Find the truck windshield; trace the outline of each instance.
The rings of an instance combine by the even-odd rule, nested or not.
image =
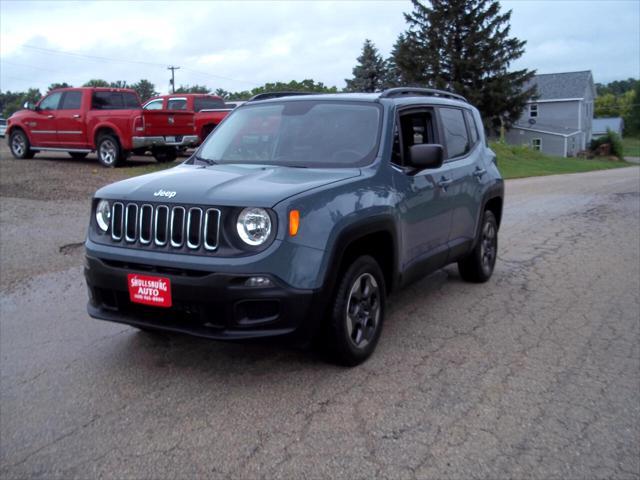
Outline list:
[[[376,155],[380,128],[381,108],[378,104],[358,102],[312,101],[295,100],[287,102],[258,104],[245,106],[235,111],[209,136],[195,156],[204,160],[217,163],[247,163],[307,167],[355,167],[369,164]]]

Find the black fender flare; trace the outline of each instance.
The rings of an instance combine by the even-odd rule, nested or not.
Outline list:
[[[476,220],[476,225],[474,239],[473,244],[474,248],[479,237],[480,230],[482,217],[488,203],[492,200],[496,198],[500,198],[504,203],[504,180],[499,180],[490,185],[485,192],[482,199],[481,208],[478,213],[478,217]],[[498,228],[500,227],[501,217],[500,219],[496,219],[498,223]]]

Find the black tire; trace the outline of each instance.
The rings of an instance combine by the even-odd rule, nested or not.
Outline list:
[[[177,156],[177,152],[176,148],[170,147],[166,147],[164,148],[159,148],[152,150],[152,154],[156,160],[160,163],[166,163],[171,162],[176,160]]]
[[[382,329],[385,311],[386,291],[384,277],[376,260],[370,256],[360,256],[349,266],[340,279],[331,310],[330,322],[328,326],[327,345],[332,360],[343,366],[355,366],[364,362],[373,352],[378,342]]]
[[[9,146],[12,154],[15,158],[20,159],[30,159],[34,157],[35,151],[31,150],[29,140],[26,134],[20,129],[16,129],[11,133],[9,141]]]
[[[82,152],[68,152],[71,158],[75,159],[79,159],[79,160],[83,159],[87,157],[88,153]]]
[[[113,134],[103,134],[98,139],[96,146],[96,151],[99,163],[109,168],[115,168],[123,161],[124,157],[119,141]]]
[[[463,280],[475,283],[482,283],[488,281],[492,275],[497,257],[498,245],[498,228],[496,219],[492,211],[485,210],[476,244],[471,253],[465,258],[458,262],[459,273]]]

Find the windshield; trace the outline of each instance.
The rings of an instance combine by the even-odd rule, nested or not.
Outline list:
[[[381,108],[378,104],[360,102],[302,101],[297,100],[288,102],[259,104],[242,107],[235,111],[210,135],[197,153],[198,158],[218,163],[252,163],[306,167],[348,167],[361,166],[371,163],[376,154],[380,127]]]

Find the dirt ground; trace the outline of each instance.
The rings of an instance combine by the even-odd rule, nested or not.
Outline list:
[[[332,478],[336,479],[407,478],[597,478],[640,479],[640,168],[634,168],[508,181],[497,268],[491,281],[480,286],[462,282],[454,266],[441,270],[391,297],[385,327],[377,351],[367,363],[351,370],[328,365],[309,353],[268,345],[218,343],[179,335],[149,335],[132,328],[91,319],[86,313],[87,294],[82,273],[82,255],[91,193],[100,186],[146,168],[137,166],[107,171],[93,160],[75,161],[63,155],[40,155],[30,161],[10,159],[3,143],[0,156],[0,478],[90,478]]]

